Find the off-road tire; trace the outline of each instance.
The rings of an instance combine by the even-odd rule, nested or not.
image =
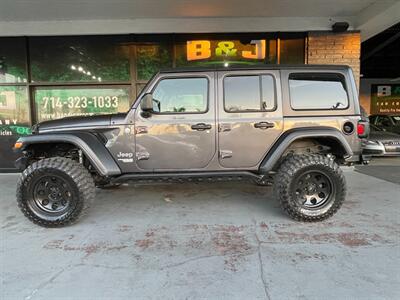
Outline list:
[[[25,216],[34,223],[44,227],[61,227],[71,225],[84,215],[87,210],[94,200],[95,192],[95,186],[91,175],[82,165],[70,159],[58,157],[48,158],[37,161],[27,167],[22,173],[17,184],[17,201],[18,205]],[[68,195],[68,206],[58,214],[42,210],[36,203],[34,194],[38,184],[45,177],[58,178],[66,184],[71,190]]]
[[[346,182],[342,171],[337,163],[331,158],[323,155],[315,154],[306,154],[302,155],[290,155],[283,160],[275,177],[274,190],[275,197],[279,200],[284,211],[292,218],[299,221],[310,222],[322,221],[330,217],[337,212],[345,200],[346,192]],[[295,185],[298,179],[307,172],[323,172],[331,182],[332,194],[330,198],[324,205],[319,208],[313,209],[306,208],[297,201],[295,193],[297,187]]]

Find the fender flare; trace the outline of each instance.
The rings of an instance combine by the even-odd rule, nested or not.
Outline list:
[[[350,157],[353,156],[353,152],[349,144],[343,135],[339,130],[327,127],[308,127],[304,128],[297,128],[289,130],[280,136],[268,152],[262,161],[259,168],[260,173],[264,174],[272,171],[277,162],[278,162],[290,144],[296,140],[304,138],[332,138],[341,144],[345,152],[346,157]]]
[[[35,144],[58,143],[56,142],[73,144],[81,150],[89,160],[97,171],[103,176],[121,175],[121,171],[111,154],[96,136],[90,133],[84,132],[78,132],[76,133],[50,134],[45,134],[31,135],[19,138],[17,142],[22,142],[23,146],[20,150],[24,150],[27,146]]]

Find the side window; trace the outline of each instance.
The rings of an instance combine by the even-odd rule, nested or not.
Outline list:
[[[348,97],[346,89],[345,79],[341,74],[333,73],[293,73],[289,75],[289,84],[291,105],[293,109],[304,110],[310,109],[311,110],[323,110],[330,109],[334,110],[339,109],[345,109],[348,107],[349,103]]]
[[[205,78],[167,78],[160,81],[153,92],[154,106],[154,111],[160,113],[201,113],[207,111],[208,97],[208,80]]]
[[[224,107],[227,112],[268,111],[275,109],[275,86],[273,77],[269,75],[250,75],[248,76],[228,76],[224,78]]]

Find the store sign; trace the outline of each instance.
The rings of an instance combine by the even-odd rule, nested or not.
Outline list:
[[[371,85],[371,114],[400,114],[400,84],[385,84],[383,85]]]
[[[195,40],[191,41],[187,41],[187,61],[201,60],[213,58],[228,58],[232,57],[241,59],[260,60],[264,59],[266,54],[266,40],[251,40],[249,44],[243,44],[239,41],[221,41],[199,40]]]
[[[39,88],[35,90],[35,99],[36,117],[39,122],[47,120],[57,119],[65,117],[102,114],[108,114],[128,111],[130,103],[129,98],[129,88],[66,88]]]

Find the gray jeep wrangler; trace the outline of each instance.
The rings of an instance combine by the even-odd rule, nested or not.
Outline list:
[[[166,182],[238,180],[250,179],[259,184],[273,184],[275,197],[279,200],[283,208],[293,219],[301,221],[320,221],[332,216],[342,205],[346,192],[346,181],[339,166],[363,162],[361,140],[368,135],[368,122],[361,117],[356,85],[350,68],[346,66],[282,66],[272,66],[239,68],[175,69],[159,72],[149,82],[127,113],[120,114],[67,118],[40,123],[32,127],[33,134],[19,139],[13,148],[21,154],[15,165],[23,171],[18,183],[17,192],[18,204],[25,216],[35,223],[47,227],[63,226],[75,222],[95,198],[95,187],[108,187],[129,181]]]

